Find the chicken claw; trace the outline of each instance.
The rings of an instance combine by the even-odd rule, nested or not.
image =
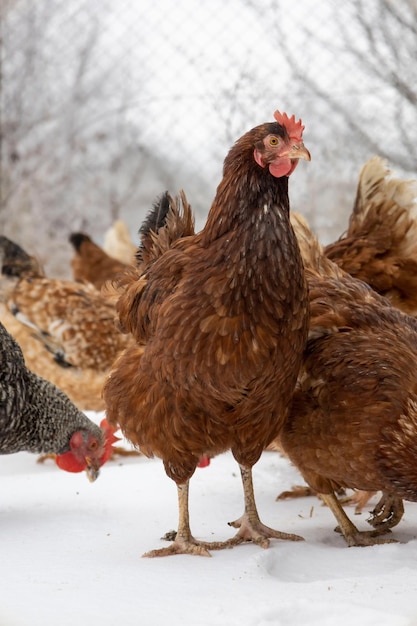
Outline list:
[[[233,547],[226,542],[209,542],[199,541],[194,538],[191,533],[189,521],[188,499],[189,491],[189,482],[182,485],[177,485],[177,489],[179,509],[179,523],[177,532],[173,531],[167,532],[163,539],[172,540],[173,542],[169,547],[152,550],[141,556],[150,558],[168,556],[179,554],[190,554],[200,556],[211,557],[209,549],[223,549]]]
[[[204,542],[199,542],[191,536],[187,537],[183,536],[179,537],[177,532],[175,539],[171,545],[165,548],[152,550],[143,554],[142,556],[150,558],[168,556],[178,554],[191,554],[199,556],[212,557]]]
[[[274,538],[283,540],[298,541],[304,541],[303,537],[296,535],[275,530],[263,524],[257,515],[249,515],[246,513],[237,520],[228,523],[229,525],[239,529],[238,533],[232,538],[226,541],[225,544],[231,547],[238,544],[251,541],[264,549],[268,548],[270,543],[269,539]]]
[[[142,555],[145,557],[159,557],[180,554],[192,554],[200,556],[211,556],[209,550],[219,550],[231,548],[242,543],[251,541],[263,548],[269,548],[270,538],[295,541],[303,541],[303,538],[297,535],[286,533],[272,529],[262,523],[259,517],[254,498],[253,490],[252,473],[251,469],[240,465],[241,474],[244,493],[245,512],[239,519],[229,523],[229,525],[240,529],[234,537],[225,541],[213,542],[198,541],[192,536],[189,523],[188,499],[189,487],[189,482],[177,486],[179,509],[179,520],[178,531],[169,531],[163,539],[174,540],[172,544],[166,548],[156,549]]]
[[[334,494],[320,494],[320,496],[328,507],[331,509],[339,524],[338,528],[343,535],[347,544],[350,547],[359,546],[369,546],[378,544],[393,543],[399,543],[394,539],[380,537],[381,532],[376,530],[372,531],[359,531],[346,514],[337,498]]]
[[[252,470],[240,464],[240,469],[244,493],[245,510],[243,515],[239,519],[229,523],[229,525],[239,529],[238,533],[232,538],[225,542],[226,545],[233,546],[245,542],[250,541],[264,548],[269,548],[269,538],[275,538],[284,540],[299,541],[304,539],[300,536],[286,533],[272,529],[262,523],[259,517],[254,497],[252,474]]]
[[[404,507],[402,499],[391,495],[384,494],[371,513],[371,517],[366,521],[371,525],[380,533],[387,532],[399,523],[404,513]]]

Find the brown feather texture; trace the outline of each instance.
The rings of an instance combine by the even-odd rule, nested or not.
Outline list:
[[[9,333],[18,343],[23,353],[27,367],[36,374],[46,379],[61,389],[80,410],[89,411],[104,411],[104,401],[102,397],[102,389],[108,372],[99,372],[91,368],[63,367],[55,360],[51,351],[46,349],[39,339],[38,333],[29,326],[19,321],[8,309],[4,303],[0,303],[0,321]]]
[[[5,302],[12,313],[30,326],[42,345],[52,353],[56,361],[64,366],[72,366],[83,369],[90,368],[98,372],[107,372],[118,355],[130,342],[130,338],[116,330],[115,311],[113,304],[105,299],[91,284],[59,279],[47,278],[34,257],[29,255],[13,242],[4,237],[0,237],[0,254],[2,261],[0,288],[0,299]]]
[[[322,254],[320,246],[302,219],[293,216],[292,220],[302,250],[309,290],[310,310],[309,338],[290,413],[280,439],[283,448],[310,486],[320,494],[335,514],[348,545],[368,545],[388,541],[380,533],[398,522],[401,517],[402,499],[417,501],[417,377],[415,365],[417,357],[417,321],[399,310],[363,282],[349,275]],[[369,491],[382,491],[384,496],[379,512],[382,516],[374,522],[375,531],[357,531],[333,495],[340,487]]]
[[[392,177],[385,161],[378,157],[373,157],[363,166],[359,178],[356,197],[347,232],[337,241],[325,247],[324,251],[327,256],[351,275],[371,285],[374,290],[390,299],[393,304],[408,314],[417,316],[417,182],[413,180],[403,180]]]
[[[130,267],[130,266],[110,256],[85,233],[75,232],[70,235],[69,240],[73,247],[74,251],[74,255],[71,261],[72,272],[74,280],[87,282],[92,284],[96,289],[100,290],[103,284],[107,281],[115,277],[117,273],[122,272]],[[133,263],[133,254],[132,256],[132,265]]]
[[[202,455],[214,456],[230,448],[241,469],[245,495],[245,515],[234,524],[241,528],[233,542],[211,542],[210,547],[226,547],[250,539],[266,547],[269,537],[299,538],[268,529],[260,523],[253,500],[251,470],[265,448],[279,433],[289,408],[306,338],[308,321],[307,294],[300,252],[289,220],[288,175],[271,175],[279,165],[290,174],[300,158],[310,158],[300,139],[291,139],[284,126],[274,122],[254,128],[237,141],[225,159],[223,175],[203,230],[195,235],[189,206],[184,195],[170,202],[163,225],[157,218],[142,236],[138,270],[122,277],[118,287],[122,291],[117,306],[121,329],[134,335],[136,345],[127,349],[118,359],[105,386],[104,395],[109,421],[120,425],[126,437],[148,455],[155,455],[163,459],[165,471],[178,485],[180,520],[177,538],[170,548],[152,552],[150,556],[187,552],[207,554],[207,544],[193,539],[188,524],[188,483]]]

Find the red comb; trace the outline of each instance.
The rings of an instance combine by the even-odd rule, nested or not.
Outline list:
[[[301,120],[295,121],[295,116],[293,115],[289,118],[286,113],[280,113],[277,109],[274,114],[274,118],[278,123],[286,128],[289,137],[298,141],[302,141],[302,133],[305,127],[302,124]]]
[[[107,462],[112,455],[113,451],[113,446],[112,444],[121,439],[113,434],[119,429],[114,427],[109,424],[105,417],[100,423],[100,427],[104,432],[105,439],[104,452],[100,460],[101,465]]]

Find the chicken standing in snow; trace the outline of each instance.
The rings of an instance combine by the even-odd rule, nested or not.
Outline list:
[[[209,555],[208,548],[221,549],[249,540],[267,548],[270,538],[297,540],[301,537],[267,528],[260,520],[253,495],[252,468],[266,447],[279,433],[288,411],[307,336],[308,320],[307,290],[299,248],[289,220],[288,178],[300,159],[311,160],[302,140],[303,124],[276,111],[274,122],[255,127],[238,140],[225,159],[223,174],[204,229],[198,234],[182,237],[146,267],[121,279],[122,293],[117,305],[121,329],[132,334],[138,342],[118,358],[105,385],[104,393],[109,423],[119,424],[126,437],[148,455],[162,457],[167,475],[177,483],[179,503],[179,525],[175,541],[169,547],[149,552],[146,556],[161,556],[179,553]],[[202,457],[216,455],[229,449],[240,466],[244,492],[244,515],[231,524],[240,529],[235,537],[225,542],[200,542],[191,535],[188,508],[188,483]],[[163,227],[154,238],[165,237]]]
[[[417,180],[405,180],[393,177],[384,159],[374,156],[365,163],[360,172],[355,199],[347,230],[339,239],[323,248],[323,254],[351,275],[367,283],[377,292],[389,299],[391,303],[405,313],[417,318]],[[291,214],[296,233],[300,233],[300,242],[305,252],[308,263],[312,252],[318,245],[312,233],[297,220],[297,216]],[[344,503],[355,504],[355,512],[360,514],[374,493],[355,490],[354,494],[340,499]],[[311,495],[311,488],[297,486],[279,495],[278,499]],[[403,508],[401,500],[394,515],[391,509],[388,515],[389,523],[393,524],[401,519]],[[380,516],[381,502],[373,512],[369,521],[372,525]],[[383,510],[387,508],[385,496],[382,501]]]
[[[417,360],[417,319],[403,313],[363,282],[349,275],[326,257],[305,223],[300,220],[296,229],[306,269],[310,303],[310,319],[309,338],[290,413],[280,437],[281,444],[292,462],[297,466],[308,483],[330,507],[349,546],[361,546],[392,541],[379,535],[399,523],[403,512],[402,499],[417,501],[417,377],[415,364]],[[346,515],[334,494],[340,487],[369,491],[383,491],[383,497],[370,521],[375,528],[371,531],[359,531]]]
[[[23,355],[17,343],[7,332],[4,326],[0,323],[0,454],[10,454],[22,451],[37,453],[56,454],[56,463],[61,469],[72,472],[86,471],[88,478],[92,481],[97,478],[100,468],[112,454],[112,444],[115,440],[112,430],[104,420],[101,428],[95,424],[73,405],[66,395],[51,383],[36,375],[26,368]]]

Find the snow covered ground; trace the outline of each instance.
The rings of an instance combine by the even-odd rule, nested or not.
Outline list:
[[[212,554],[212,559],[184,555],[158,559],[140,558],[145,551],[164,545],[159,538],[177,524],[176,490],[158,459],[132,458],[107,463],[96,483],[90,484],[84,474],[68,474],[58,470],[53,462],[37,465],[35,456],[24,453],[0,457],[1,495],[0,626],[41,626],[85,624],[92,626],[316,626],[417,626],[417,504],[406,503],[405,516],[393,534],[402,543],[363,548],[347,548],[342,538],[333,531],[335,519],[314,497],[276,503],[275,497],[279,492],[301,481],[297,471],[276,453],[266,452],[253,470],[258,507],[263,521],[279,529],[303,535],[305,542],[272,541],[268,551],[249,544]],[[242,513],[242,491],[237,466],[229,453],[214,459],[208,468],[198,469],[191,483],[191,526],[195,536],[209,540],[228,538],[235,531],[226,525]],[[364,514],[353,518],[360,528],[367,528]],[[101,415],[89,414],[96,422]]]

